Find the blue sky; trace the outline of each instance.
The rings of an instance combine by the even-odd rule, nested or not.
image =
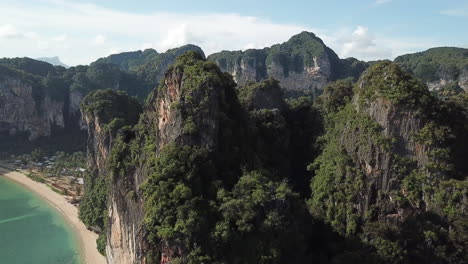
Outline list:
[[[233,50],[262,47],[285,41],[293,35],[305,30],[314,32],[341,57],[352,56],[362,60],[391,59],[402,54],[424,50],[436,46],[451,46],[468,47],[468,0],[334,0],[322,1],[300,0],[278,1],[248,0],[224,1],[204,0],[192,1],[172,0],[168,1],[80,0],[0,0],[0,57],[27,57],[59,56],[68,65],[85,64],[113,53],[148,48],[154,48],[161,52],[174,47],[189,43],[201,46],[207,54],[226,49]]]

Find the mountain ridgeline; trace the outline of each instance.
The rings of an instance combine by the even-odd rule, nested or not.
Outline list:
[[[406,70],[413,74],[417,77],[426,82],[430,90],[442,90],[445,94],[450,93],[458,92],[462,90],[468,91],[468,49],[458,48],[442,47],[440,48],[433,48],[426,51],[417,53],[400,56],[395,59],[395,62],[401,65]]]
[[[33,146],[73,141],[87,147],[88,163],[84,195],[79,207],[79,217],[87,227],[99,233],[98,248],[110,264],[241,263],[387,263],[408,264],[413,263],[462,264],[468,261],[468,138],[467,49],[439,48],[399,57],[393,62],[366,63],[353,58],[341,59],[314,34],[303,31],[284,43],[258,50],[224,51],[206,57],[200,47],[188,45],[162,53],[151,50],[115,54],[86,66],[64,68],[25,58],[0,60],[0,127],[2,150],[9,153],[25,142]]]
[[[396,64],[388,62],[379,63],[366,70],[355,83],[350,79],[329,83],[314,103],[307,97],[286,100],[278,80],[268,79],[236,88],[234,78],[197,52],[188,52],[178,58],[165,74],[164,80],[150,95],[139,117],[140,109],[132,105],[135,114],[123,116],[118,110],[114,119],[108,115],[107,106],[122,103],[102,102],[101,91],[93,92],[85,98],[82,110],[90,130],[88,150],[91,169],[89,181],[101,187],[85,191],[85,202],[80,207],[82,219],[96,219],[89,222],[101,231],[100,246],[110,263],[356,263],[465,263],[467,258],[468,228],[467,216],[468,194],[467,167],[463,159],[468,155],[468,143],[466,139],[468,99],[465,92],[441,99],[429,91],[424,83],[409,74]],[[107,98],[125,98],[109,89]]]
[[[49,151],[64,150],[71,151],[84,149],[86,140],[85,124],[82,120],[79,107],[84,97],[91,91],[109,89],[123,91],[129,95],[136,97],[142,102],[153,88],[157,86],[168,67],[174,62],[176,57],[186,51],[192,49],[199,51],[199,47],[191,46],[186,46],[179,49],[174,49],[147,59],[147,63],[141,67],[143,73],[128,71],[121,65],[116,65],[114,60],[108,59],[113,63],[107,63],[106,59],[101,59],[88,66],[79,66],[66,68],[27,58],[0,59],[0,139],[1,152],[6,153],[14,152],[19,153],[29,152],[37,146]]]
[[[368,67],[367,63],[351,58],[343,60],[339,59],[335,52],[326,46],[323,41],[310,32],[302,32],[284,43],[275,45],[271,47],[262,49],[252,49],[244,51],[223,51],[209,56],[208,59],[214,61],[219,66],[221,70],[230,73],[239,86],[244,86],[250,82],[257,82],[271,77],[277,79],[285,90],[287,95],[296,96],[307,94],[320,94],[324,87],[330,82],[339,79],[351,78],[357,79],[364,70]]]

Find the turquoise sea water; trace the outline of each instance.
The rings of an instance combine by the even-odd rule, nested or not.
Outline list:
[[[41,198],[24,187],[0,176],[0,264],[80,264],[79,247],[79,243],[72,228],[58,211]]]

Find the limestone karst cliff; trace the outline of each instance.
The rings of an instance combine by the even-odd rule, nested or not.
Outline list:
[[[62,128],[65,126],[64,107],[64,98],[55,98],[51,94],[43,93],[44,88],[41,84],[41,80],[32,75],[24,74],[0,65],[0,133],[5,136],[11,136],[22,133],[26,134],[30,141],[42,136],[49,136],[54,126]]]
[[[256,264],[264,255],[276,261],[303,258],[307,251],[299,246],[307,230],[299,230],[298,224],[306,218],[306,210],[287,182],[282,180],[290,174],[294,165],[282,165],[280,156],[288,159],[289,150],[299,146],[278,140],[272,144],[262,137],[257,139],[255,135],[263,134],[272,139],[281,132],[298,133],[299,128],[289,130],[286,122],[297,122],[296,126],[303,124],[301,120],[289,119],[282,116],[294,111],[307,113],[306,106],[295,106],[288,110],[279,93],[276,97],[279,109],[273,103],[264,108],[263,104],[256,105],[250,114],[242,108],[237,99],[234,80],[228,74],[222,73],[214,63],[205,60],[197,53],[183,54],[167,72],[164,82],[151,94],[138,123],[132,128],[121,128],[109,151],[94,151],[96,143],[90,150],[90,161],[105,160],[105,178],[101,180],[107,183],[107,202],[105,207],[107,236],[106,254],[109,263],[159,263],[219,261],[245,261]],[[253,199],[254,192],[265,192],[270,193],[249,204],[236,204],[238,199]],[[268,219],[276,215],[284,227],[276,228]],[[91,131],[89,142],[100,142],[99,133]],[[263,223],[262,229],[255,231],[248,227],[257,223]],[[282,92],[273,80],[273,88],[258,88]],[[255,93],[246,93],[245,98],[256,100]],[[249,246],[252,242],[263,246],[254,250]],[[99,127],[92,124],[97,120],[87,118],[90,127]],[[265,149],[278,150],[282,154],[268,153]],[[281,127],[269,128],[272,121]],[[284,241],[279,243],[273,237],[282,237]],[[235,254],[232,247],[237,247],[240,255]],[[240,205],[235,215],[231,210]],[[292,248],[297,248],[296,253],[292,255]],[[274,193],[279,193],[280,197],[275,197]]]
[[[72,123],[87,130],[88,173],[85,177],[85,192],[79,208],[80,219],[91,229],[99,233],[98,248],[111,263],[319,263],[465,263],[468,258],[468,167],[466,160],[468,153],[468,97],[454,75],[450,75],[451,85],[442,88],[443,94],[430,91],[424,78],[426,71],[388,62],[376,63],[368,69],[366,63],[353,59],[340,60],[312,34],[305,32],[284,43],[270,48],[240,52],[223,52],[206,59],[196,46],[184,46],[191,51],[175,58],[178,50],[172,50],[166,57],[151,50],[114,55],[87,66],[66,69],[26,59],[0,60],[0,132],[7,136],[23,131],[26,135],[54,135],[54,130],[68,127]],[[438,61],[432,78],[441,78],[438,74],[455,60]],[[323,94],[314,98],[296,96],[322,89]],[[450,74],[462,75],[463,63],[457,63]]]
[[[447,89],[451,90],[456,89],[462,89],[468,92],[468,49],[461,48],[442,47],[438,48],[433,48],[426,51],[412,54],[403,55],[396,58],[395,62],[401,65],[406,70],[412,73],[417,77],[426,82],[429,89],[437,91],[443,89]]]
[[[112,102],[107,119],[88,114],[90,167],[95,169],[94,179],[87,179],[96,187],[89,189],[80,211],[89,226],[101,231],[100,250],[105,251],[109,263],[283,263],[287,261],[300,263],[319,258],[321,263],[346,263],[350,260],[361,263],[410,263],[434,260],[438,263],[462,263],[466,256],[465,243],[467,197],[466,170],[462,163],[466,115],[459,101],[443,101],[432,94],[425,85],[394,64],[387,62],[376,64],[365,72],[355,85],[350,80],[335,82],[327,86],[314,107],[308,98],[284,101],[281,88],[276,80],[271,79],[237,88],[231,76],[197,53],[191,52],[180,57],[166,73],[164,81],[151,94],[140,117],[122,118]],[[90,97],[82,107],[86,113],[89,105],[98,105],[100,99]],[[93,215],[91,208],[100,208],[98,216]]]
[[[35,147],[39,147],[54,150],[73,150],[82,149],[86,138],[85,131],[85,124],[81,119],[79,106],[85,96],[91,91],[103,89],[109,89],[125,91],[129,95],[138,97],[140,101],[144,100],[152,89],[157,86],[165,71],[175,60],[177,56],[188,50],[195,50],[202,52],[199,47],[188,45],[157,54],[153,57],[149,56],[142,67],[140,67],[138,72],[127,72],[118,68],[125,66],[115,64],[121,61],[125,61],[124,65],[132,65],[128,57],[137,56],[139,62],[143,63],[142,56],[148,52],[138,55],[131,54],[127,56],[117,55],[96,61],[89,66],[78,66],[67,69],[28,58],[0,59],[0,110],[0,136],[4,138],[2,146],[3,151],[29,152]],[[50,138],[54,138],[55,143],[51,144]],[[68,146],[70,142],[74,142],[74,146]],[[28,143],[34,141],[33,145]],[[70,141],[70,137],[75,139]]]
[[[466,256],[466,251],[451,251],[464,246],[458,239],[451,238],[442,243],[438,239],[445,239],[453,234],[451,230],[459,230],[465,228],[466,223],[455,224],[453,219],[447,221],[446,201],[441,197],[457,195],[456,218],[461,220],[466,214],[466,181],[457,181],[459,174],[465,175],[466,171],[456,169],[454,154],[455,145],[463,142],[463,134],[454,133],[455,124],[445,118],[447,114],[444,103],[431,94],[425,85],[406,73],[395,64],[386,62],[377,64],[365,72],[354,87],[354,96],[338,102],[335,112],[327,112],[327,132],[324,137],[325,143],[323,151],[310,167],[316,174],[311,182],[312,196],[309,202],[309,206],[314,215],[331,224],[335,230],[348,236],[360,236],[362,240],[378,249],[390,246],[394,248],[387,254],[382,254],[383,260],[392,263],[436,262],[446,264],[449,259],[460,264]],[[352,87],[341,84],[333,84],[325,90],[326,101],[334,96],[353,93]],[[428,232],[432,232],[431,243],[426,245],[421,239]],[[391,230],[397,230],[398,234],[390,235]],[[349,92],[337,92],[340,88]],[[435,252],[426,255],[425,250]]]
[[[340,60],[333,50],[327,47],[320,38],[309,32],[302,32],[284,43],[275,45],[271,47],[262,49],[252,49],[244,51],[223,51],[209,56],[208,59],[214,61],[222,70],[231,74],[239,86],[244,86],[249,82],[254,82],[264,80],[270,78],[275,78],[288,93],[295,94],[307,93],[319,94],[328,83],[337,79],[350,77],[357,78],[367,66],[365,62],[360,62],[354,59]]]
[[[144,82],[146,88],[146,95],[159,85],[159,81],[163,79],[166,70],[174,63],[176,58],[188,51],[194,51],[204,56],[203,50],[199,47],[195,45],[188,44],[177,48],[170,49],[163,53],[159,53],[153,49],[148,49],[143,51],[127,52],[111,55],[105,58],[102,58],[96,61],[96,63],[113,64],[118,66],[122,70],[136,74],[140,80]]]
[[[119,219],[110,223],[107,219],[107,213],[113,215],[113,208],[109,201],[115,201],[113,194],[115,185],[109,183],[114,181],[107,176],[111,173],[108,171],[109,155],[119,137],[122,130],[126,127],[134,125],[137,121],[142,110],[136,99],[129,97],[122,92],[107,89],[94,91],[85,97],[81,105],[82,117],[87,125],[88,135],[87,147],[88,159],[88,172],[85,178],[85,194],[81,203],[79,215],[81,220],[90,228],[99,232],[100,236],[98,241],[98,245],[100,252],[104,253],[108,236],[106,226],[112,226],[119,225]],[[118,241],[113,241],[114,248],[119,246]],[[118,263],[130,263],[132,262],[119,261]],[[112,258],[114,254],[109,254],[108,257]]]

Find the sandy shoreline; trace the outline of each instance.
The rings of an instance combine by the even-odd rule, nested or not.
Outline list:
[[[0,167],[0,175],[12,180],[24,186],[37,194],[53,206],[62,213],[67,221],[74,229],[80,241],[81,252],[83,256],[82,259],[87,264],[106,264],[106,259],[96,250],[96,240],[98,235],[88,230],[78,217],[78,209],[73,205],[67,202],[65,197],[55,192],[44,184],[33,181],[21,173],[14,171],[10,171]]]

